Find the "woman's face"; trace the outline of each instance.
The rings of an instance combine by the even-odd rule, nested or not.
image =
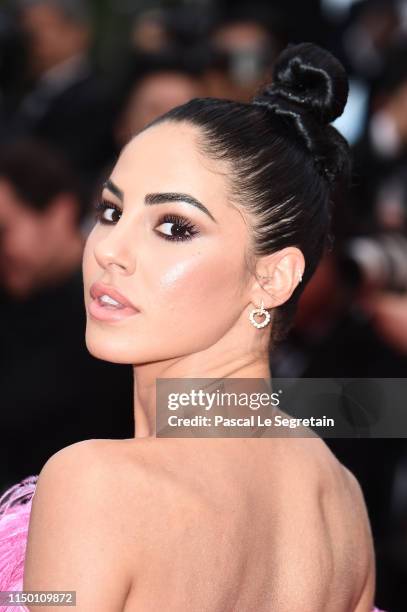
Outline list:
[[[230,204],[228,170],[225,162],[216,162],[205,157],[198,149],[199,128],[188,124],[167,121],[149,128],[132,140],[124,149],[102,193],[102,208],[98,211],[99,219],[88,238],[83,260],[85,301],[87,316],[86,338],[88,349],[97,357],[113,362],[134,364],[180,357],[203,350],[217,342],[231,330],[248,304],[246,288],[249,278],[245,257],[248,240],[248,228],[240,212]]]

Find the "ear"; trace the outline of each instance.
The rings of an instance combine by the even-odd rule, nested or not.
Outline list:
[[[262,300],[266,309],[273,308],[280,305],[289,300],[292,294],[301,280],[305,266],[305,260],[301,250],[296,247],[287,247],[269,255],[261,257],[257,260],[255,279],[252,287],[251,296],[252,303],[259,307]]]
[[[61,194],[55,198],[45,211],[45,215],[51,228],[52,228],[56,231],[63,229],[68,230],[75,227],[77,223],[77,218],[79,205],[75,195],[66,193],[68,194]]]

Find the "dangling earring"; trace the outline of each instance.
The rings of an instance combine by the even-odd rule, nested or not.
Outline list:
[[[299,279],[299,283],[301,283],[303,279],[302,273],[300,272],[298,277]]]
[[[251,310],[249,317],[250,322],[257,328],[262,328],[266,326],[270,321],[271,317],[270,313],[265,309],[264,308],[264,303],[262,299],[260,308]],[[265,316],[265,318],[262,322],[258,323],[253,317],[257,314],[263,316]]]

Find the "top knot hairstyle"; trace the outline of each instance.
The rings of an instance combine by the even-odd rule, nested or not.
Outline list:
[[[291,326],[298,301],[304,286],[314,272],[325,249],[332,246],[331,226],[333,203],[339,195],[343,196],[350,174],[350,156],[348,143],[330,123],[342,114],[348,95],[348,80],[342,64],[327,51],[311,43],[288,46],[279,56],[274,66],[271,83],[263,85],[251,103],[212,98],[196,98],[156,119],[151,125],[166,121],[187,122],[200,128],[202,135],[200,146],[203,153],[211,158],[228,162],[230,167],[231,193],[235,204],[243,213],[251,229],[250,248],[246,259],[254,272],[256,259],[290,246],[296,246],[302,251],[305,261],[303,283],[299,284],[288,301],[275,309],[272,334],[272,344],[285,338]]]
[[[274,68],[272,84],[265,88],[265,94],[272,98],[279,97],[297,104],[314,116],[317,122],[321,124],[329,124],[342,114],[348,95],[348,80],[343,67],[333,55],[311,43],[304,43],[299,45],[290,45],[280,54]]]
[[[298,45],[290,45],[280,54],[274,68],[272,83],[264,88],[254,99],[253,103],[263,106],[281,118],[285,123],[288,129],[292,128],[302,139],[304,145],[313,156],[319,172],[331,183],[335,183],[337,176],[342,173],[349,160],[348,145],[335,129],[326,126],[342,114],[347,100],[349,88],[347,76],[342,65],[333,55],[311,43],[305,43]]]

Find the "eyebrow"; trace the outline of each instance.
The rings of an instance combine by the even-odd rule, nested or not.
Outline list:
[[[146,194],[143,202],[147,205],[154,205],[172,202],[184,202],[194,206],[206,214],[217,224],[216,220],[204,204],[189,194],[174,192],[163,192],[161,193],[154,193]],[[109,179],[102,186],[110,191],[123,203],[124,195],[123,191]]]
[[[107,179],[103,184],[103,188],[104,188],[108,189],[111,193],[113,193],[122,203],[124,198],[124,194],[123,192],[120,188],[115,185],[111,179]]]

